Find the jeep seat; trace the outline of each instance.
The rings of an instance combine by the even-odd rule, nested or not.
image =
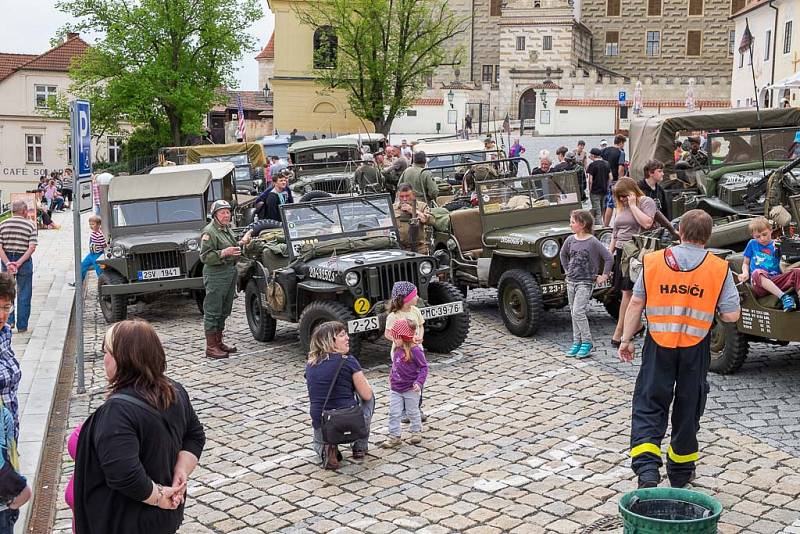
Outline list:
[[[480,210],[477,208],[463,209],[454,211],[450,213],[450,219],[453,236],[458,243],[464,257],[475,260],[481,256],[483,251],[482,232],[482,224],[480,216]]]

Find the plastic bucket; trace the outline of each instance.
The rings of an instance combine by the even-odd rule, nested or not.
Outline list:
[[[623,519],[624,534],[658,534],[667,533],[716,534],[718,522],[723,509],[721,504],[711,497],[694,491],[676,488],[648,488],[634,491],[626,494],[620,499],[619,509]]]

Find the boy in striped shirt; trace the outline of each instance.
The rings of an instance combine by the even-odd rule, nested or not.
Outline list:
[[[102,255],[107,245],[106,239],[101,229],[101,218],[96,215],[92,215],[89,219],[89,223],[91,230],[89,242],[89,253],[83,259],[81,265],[81,280],[85,279],[88,270],[93,267],[98,277],[101,275],[102,271],[97,261]]]

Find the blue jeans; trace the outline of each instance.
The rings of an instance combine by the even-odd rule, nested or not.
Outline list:
[[[0,511],[0,534],[14,534],[14,526],[19,516],[19,510],[7,509]]]
[[[102,274],[102,270],[97,262],[98,259],[102,256],[103,252],[89,252],[83,259],[81,263],[81,280],[84,280],[87,273],[90,268],[94,267],[95,272],[98,277]]]
[[[11,325],[16,324],[17,328],[22,330],[27,329],[31,310],[32,285],[33,273],[33,262],[31,257],[26,262],[21,265],[15,277],[17,285],[17,296],[16,309],[10,316],[8,322]],[[22,257],[23,254],[11,252],[7,254],[9,261],[15,261]],[[2,268],[3,273],[7,271],[5,264]]]
[[[369,432],[372,418],[375,407],[375,399],[374,392],[372,398],[368,401],[358,400],[363,410],[368,432]],[[321,427],[313,429],[313,441],[312,445],[319,459],[322,460],[324,445],[322,431]],[[368,448],[369,435],[366,438],[353,442],[352,449],[366,452]]]
[[[390,389],[389,396],[389,411],[388,432],[391,437],[401,437],[401,429],[400,425],[402,413],[405,412],[409,419],[411,432],[416,433],[421,432],[421,415],[419,407],[421,393],[411,390],[401,393]]]

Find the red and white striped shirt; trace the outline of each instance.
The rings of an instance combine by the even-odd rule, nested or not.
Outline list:
[[[107,242],[105,237],[101,230],[91,232],[89,243],[90,247],[90,251],[95,253],[104,251],[107,245]]]

